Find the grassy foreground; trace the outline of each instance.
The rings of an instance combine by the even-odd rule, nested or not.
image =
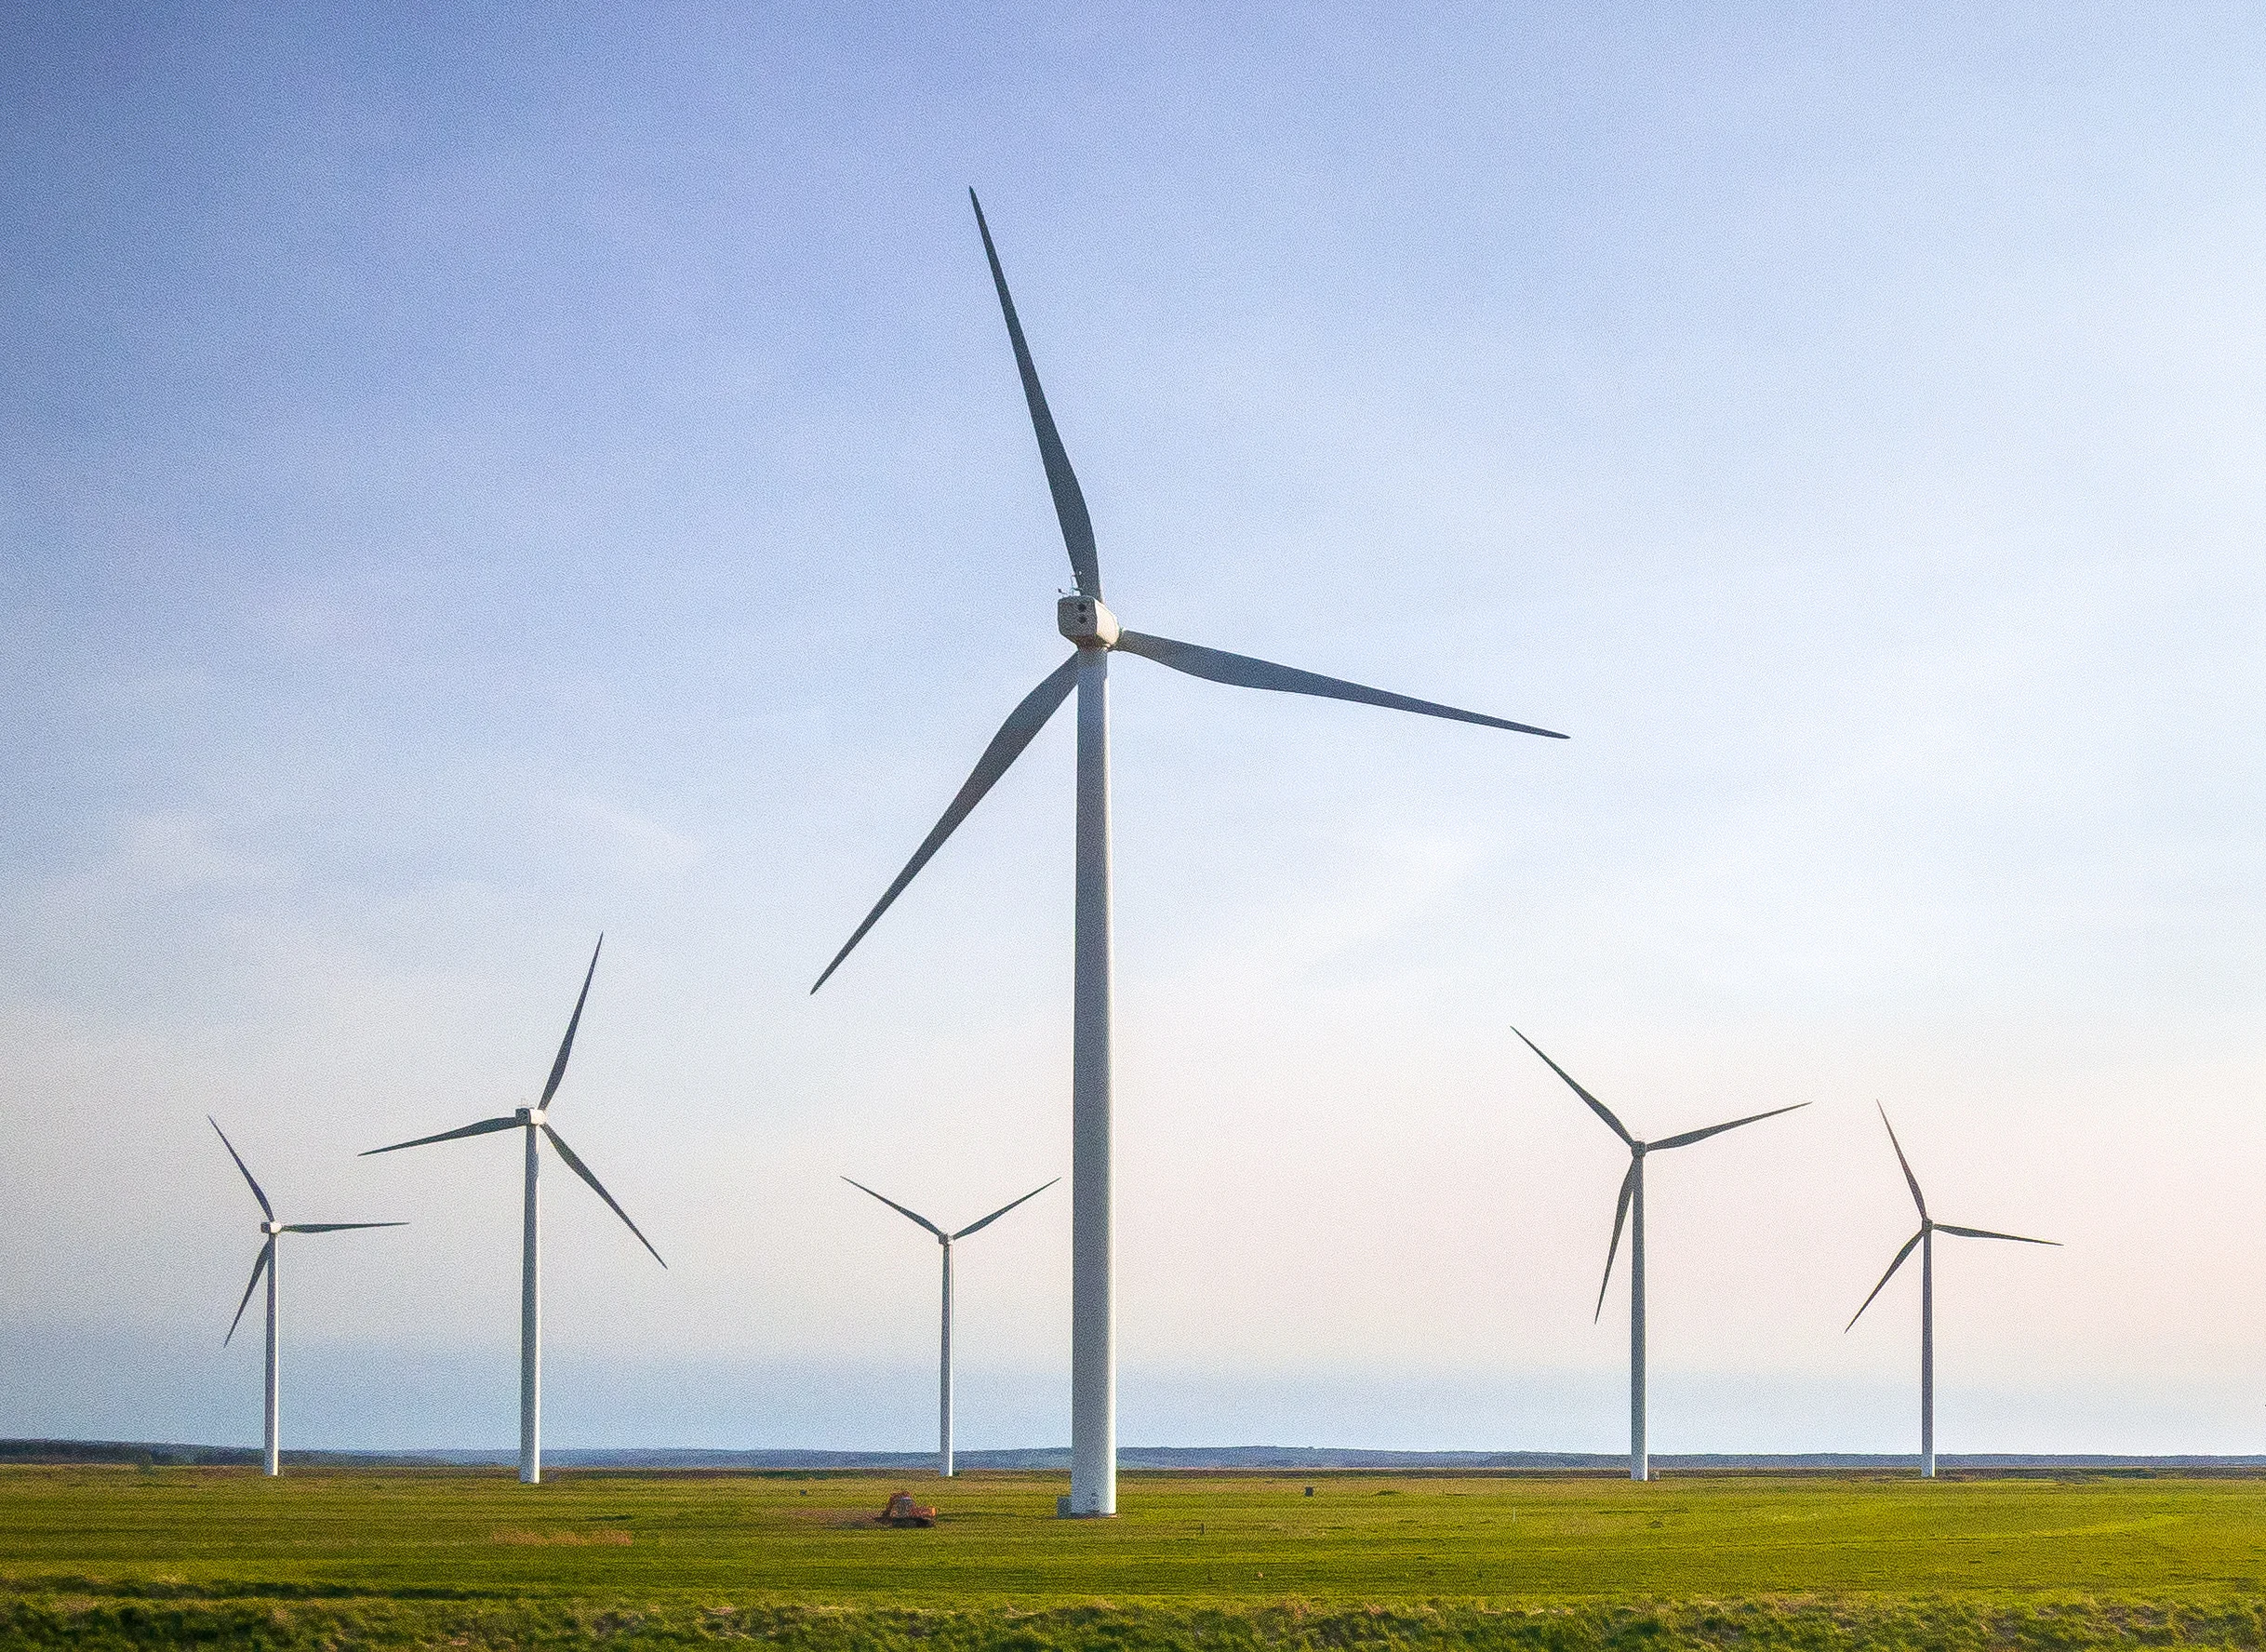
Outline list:
[[[1114,1522],[1055,1521],[1060,1475],[975,1474],[948,1484],[867,1477],[566,1475],[537,1489],[481,1472],[309,1472],[270,1483],[243,1469],[0,1468],[0,1646],[673,1646],[759,1639],[796,1647],[1410,1647],[1451,1645],[1502,1647],[2266,1645],[2266,1483],[2246,1480],[1973,1481],[1696,1478],[1639,1486],[1615,1480],[1126,1474]],[[944,1508],[935,1530],[881,1530],[870,1517],[900,1484]]]

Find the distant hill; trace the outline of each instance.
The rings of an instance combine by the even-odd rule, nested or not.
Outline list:
[[[1399,1451],[1304,1446],[1121,1447],[1118,1461],[1124,1470],[1549,1473],[1611,1473],[1626,1472],[1623,1454],[1537,1452]],[[934,1452],[873,1452],[778,1449],[727,1450],[696,1447],[546,1451],[545,1463],[562,1468],[802,1472],[881,1471],[916,1472],[934,1466]],[[167,1443],[0,1439],[0,1463],[113,1463],[153,1467],[255,1464],[260,1459],[259,1448]],[[2055,1454],[1962,1454],[1939,1457],[1942,1469],[1960,1472],[2236,1472],[2266,1469],[2266,1457]],[[1654,1469],[1666,1472],[1879,1472],[1913,1468],[1917,1460],[1912,1454],[1656,1454]],[[500,1466],[517,1461],[512,1450],[435,1449],[407,1452],[286,1451],[285,1461],[299,1466],[380,1467]],[[956,1463],[964,1469],[1068,1472],[1071,1456],[1066,1446],[957,1453]]]
[[[260,1448],[180,1444],[28,1439],[0,1439],[0,1463],[121,1463],[143,1466],[185,1466],[260,1463],[263,1455]],[[311,1451],[286,1451],[286,1461],[305,1465],[371,1466],[415,1466],[433,1462],[432,1455]],[[497,1460],[516,1461],[515,1454],[497,1454]]]

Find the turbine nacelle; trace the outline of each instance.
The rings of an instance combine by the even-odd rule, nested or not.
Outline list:
[[[1098,598],[1083,594],[1065,595],[1058,602],[1058,628],[1062,635],[1078,647],[1110,648],[1116,646],[1123,630],[1113,613]]]
[[[532,1127],[540,1127],[545,1125],[547,1117],[546,1109],[522,1107],[514,1110],[514,1118],[518,1123]]]
[[[264,1234],[273,1236],[286,1231],[283,1225],[272,1219],[262,1221],[260,1225],[260,1232]]]

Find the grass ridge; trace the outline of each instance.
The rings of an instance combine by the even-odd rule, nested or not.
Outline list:
[[[1343,1652],[1463,1647],[1515,1652],[1679,1652],[1685,1648],[1738,1648],[1741,1652],[2065,1652],[2109,1646],[2257,1648],[2266,1644],[2266,1604],[2253,1597],[2177,1602],[2084,1597],[2020,1602],[1802,1596],[1743,1600],[1493,1605],[1479,1601],[1321,1606],[1300,1600],[1237,1606],[1182,1607],[1113,1604],[955,1609],[764,1602],[748,1603],[294,1601],[7,1593],[0,1596],[0,1648],[128,1649],[224,1646],[264,1652],[348,1652],[360,1648],[670,1648],[760,1645],[798,1652]]]

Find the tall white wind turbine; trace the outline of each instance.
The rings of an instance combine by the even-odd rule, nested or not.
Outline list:
[[[465,1126],[367,1152],[361,1157],[513,1128],[524,1131],[523,1272],[521,1314],[521,1428],[519,1477],[525,1485],[540,1483],[540,1358],[539,1176],[540,1140],[547,1139],[567,1167],[597,1193],[663,1267],[668,1265],[620,1205],[547,1120],[548,1109],[563,1080],[603,941],[601,935],[540,1099],[533,1108],[519,1108],[510,1116],[487,1119]]]
[[[1226,685],[1337,699],[1562,739],[1553,731],[1344,682],[1259,659],[1126,630],[1103,602],[1095,538],[1086,503],[1047,406],[980,202],[971,197],[1074,577],[1075,592],[1058,602],[1057,627],[1075,650],[1012,711],[937,824],[811,989],[816,993],[1076,688],[1077,714],[1073,1076],[1072,1487],[1067,1512],[1083,1518],[1116,1512],[1112,1149],[1112,948],[1107,683],[1112,652],[1132,653],[1183,673]]]
[[[263,1472],[269,1477],[280,1474],[279,1416],[280,1392],[278,1244],[283,1233],[320,1233],[408,1225],[400,1222],[321,1223],[279,1224],[267,1196],[216,1120],[207,1117],[244,1178],[262,1213],[260,1231],[264,1236],[247,1287],[223,1342],[227,1346],[264,1273],[267,1282]]]
[[[1513,1031],[1614,1132],[1630,1151],[1631,1162],[1620,1191],[1611,1241],[1593,1320],[1600,1316],[1624,1223],[1632,1215],[1631,1324],[1631,1478],[1639,1483],[1650,1479],[1646,1428],[1646,1358],[1645,1219],[1645,1164],[1648,1154],[1690,1145],[1721,1133],[1809,1105],[1798,1103],[1649,1142],[1634,1138],[1612,1112],[1514,1027]]]
[[[1934,1437],[1934,1351],[1932,1243],[1936,1232],[2059,1247],[2060,1243],[1937,1222],[1928,1214],[1923,1192],[1882,1108],[1876,1103],[1920,1217],[1920,1228],[1899,1250],[1886,1272],[1844,1329],[1846,1334],[1917,1246],[1922,1254],[1921,1324],[1921,1472],[1924,1478],[1937,1476]]]
[[[977,1232],[1058,1182],[1059,1177],[960,1230],[947,1233],[926,1218],[846,1176],[843,1179],[899,1212],[935,1236],[941,1248],[941,1297],[939,1409],[939,1454],[940,1477],[954,1476],[953,1436],[953,1401],[952,1350],[953,1294],[953,1247],[955,1242]]]

